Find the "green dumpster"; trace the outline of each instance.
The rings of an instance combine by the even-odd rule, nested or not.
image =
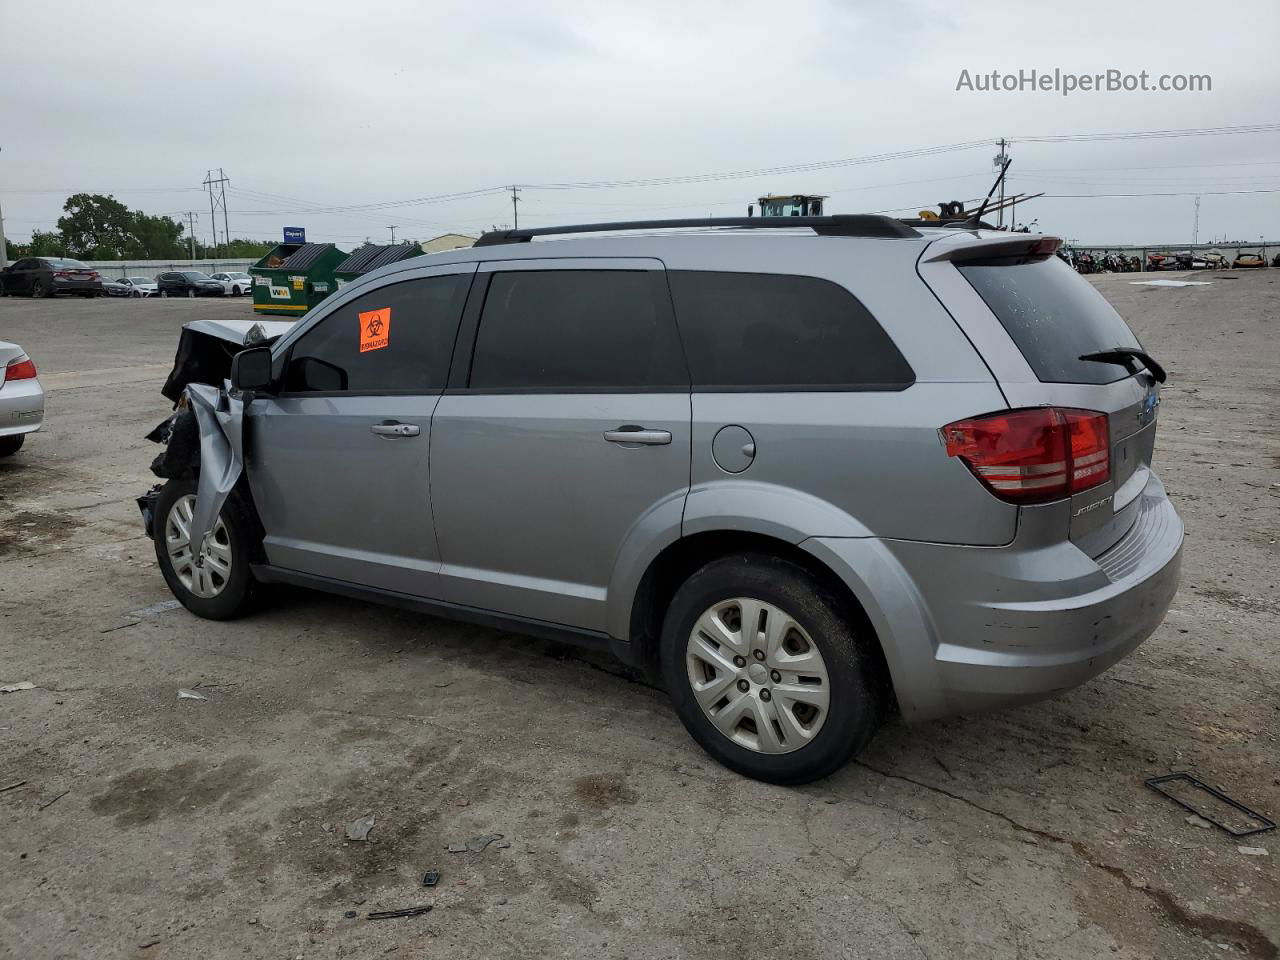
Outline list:
[[[421,255],[425,252],[416,244],[401,243],[385,245],[367,244],[359,248],[338,265],[334,271],[337,286],[340,287],[353,280],[380,267]]]
[[[336,289],[334,268],[348,258],[348,254],[329,243],[285,243],[276,247],[249,270],[254,279],[253,288],[254,311],[263,314],[278,314],[297,317],[315,306]]]

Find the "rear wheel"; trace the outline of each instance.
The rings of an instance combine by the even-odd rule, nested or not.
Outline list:
[[[47,287],[43,279],[37,278],[32,281],[31,296],[34,298],[43,298],[49,295]]]
[[[14,455],[20,450],[24,443],[25,439],[25,434],[17,434],[8,436],[0,437],[0,458]]]
[[[254,526],[236,491],[229,496],[199,554],[192,552],[192,526],[196,497],[196,481],[185,479],[169,480],[156,500],[154,531],[156,555],[163,575],[174,596],[190,611],[201,617],[218,620],[232,619],[250,610],[256,585],[249,570],[255,535]]]
[[[737,555],[711,562],[691,576],[674,596],[664,620],[661,656],[666,687],[687,730],[709,754],[731,769],[752,778],[780,784],[804,783],[832,774],[869,743],[882,719],[887,698],[881,663],[874,650],[875,638],[861,635],[838,605],[805,570],[788,562],[761,555]]]

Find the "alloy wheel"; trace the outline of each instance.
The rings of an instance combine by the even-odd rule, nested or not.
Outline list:
[[[830,701],[830,680],[827,666],[816,644],[790,614],[778,606],[752,598],[734,598],[720,601],[708,608],[695,622],[686,646],[686,669],[690,688],[703,713],[723,736],[748,749],[764,754],[786,754],[811,744],[826,722]]]
[[[232,550],[227,529],[221,518],[217,519],[212,532],[206,539],[199,557],[193,556],[191,548],[191,527],[196,499],[194,494],[188,494],[175,501],[167,516],[164,533],[166,549],[174,572],[184,587],[197,597],[210,599],[218,596],[227,585],[232,569]]]

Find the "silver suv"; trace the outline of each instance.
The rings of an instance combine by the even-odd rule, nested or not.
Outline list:
[[[201,442],[219,425],[243,443],[244,474],[199,534],[199,470],[170,467],[166,486],[146,502],[161,568],[174,594],[196,615],[226,619],[246,610],[258,585],[283,582],[601,646],[664,684],[689,732],[714,757],[744,775],[786,784],[829,775],[865,746],[892,708],[910,722],[1040,698],[1085,682],[1136,648],[1160,623],[1177,587],[1184,528],[1151,465],[1162,371],[1103,297],[1054,255],[1058,240],[959,224],[839,217],[659,222],[490,233],[474,247],[393,264],[349,284],[272,343],[239,352],[218,415],[199,419]]]

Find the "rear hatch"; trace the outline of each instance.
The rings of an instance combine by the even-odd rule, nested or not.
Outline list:
[[[1110,480],[1071,495],[1067,513],[1068,537],[1088,554],[1095,558],[1120,540],[1136,520],[1142,492],[1151,476],[1162,369],[1132,352],[1146,353],[1126,323],[1100,293],[1056,255],[1053,238],[1011,238],[1005,237],[956,249],[936,268],[951,267],[989,311],[984,328],[981,308],[954,282],[945,301],[990,365],[1011,408],[1055,407],[1106,413],[1109,433]],[[1108,354],[1108,359],[1082,359],[1097,354]],[[998,321],[998,329],[990,323],[990,314]]]

